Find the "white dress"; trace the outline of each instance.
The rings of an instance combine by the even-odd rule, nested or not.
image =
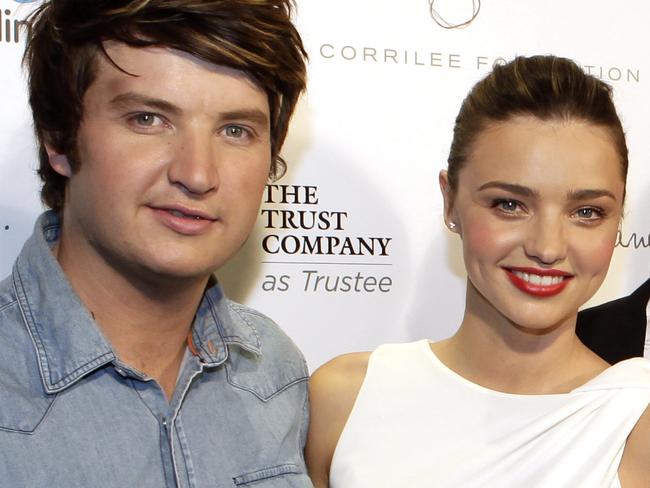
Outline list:
[[[330,471],[330,488],[473,487],[518,488],[620,488],[617,472],[627,437],[650,402],[650,359],[635,358],[614,365],[584,385],[567,394],[524,395],[498,392],[473,383],[456,374],[437,359],[426,340],[412,343],[380,346],[370,357],[366,376],[335,450]]]

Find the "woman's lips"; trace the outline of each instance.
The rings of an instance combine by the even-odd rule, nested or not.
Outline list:
[[[539,297],[549,297],[559,294],[567,285],[573,275],[562,271],[551,269],[517,268],[503,268],[511,282],[520,290],[528,294]]]

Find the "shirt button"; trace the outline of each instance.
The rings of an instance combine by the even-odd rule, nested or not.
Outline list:
[[[162,423],[163,427],[167,427],[167,420],[166,418],[162,418]]]

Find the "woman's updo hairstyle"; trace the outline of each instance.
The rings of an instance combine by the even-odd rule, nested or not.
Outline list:
[[[587,74],[572,60],[554,56],[517,57],[505,65],[496,65],[491,73],[475,85],[464,100],[455,122],[453,138],[448,159],[448,179],[451,192],[456,192],[458,183],[458,175],[471,152],[473,144],[480,133],[491,123],[504,122],[515,116],[533,116],[543,121],[558,120],[587,122],[607,129],[610,133],[620,158],[622,179],[625,183],[628,165],[628,152],[624,132],[613,102],[611,87],[594,76]]]

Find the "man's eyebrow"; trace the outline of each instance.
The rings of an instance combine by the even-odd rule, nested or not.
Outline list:
[[[516,184],[499,181],[491,181],[482,185],[478,188],[478,192],[486,189],[495,188],[504,190],[514,194],[526,197],[538,197],[538,192],[528,187]]]
[[[574,190],[567,193],[567,198],[571,200],[578,201],[598,198],[603,197],[607,197],[617,201],[616,196],[611,192],[607,190],[601,189],[585,189],[581,190]]]
[[[127,92],[116,96],[110,102],[111,105],[115,107],[128,107],[134,105],[139,105],[158,110],[175,115],[180,114],[182,110],[175,105],[165,100],[151,97],[133,92]]]
[[[237,110],[227,111],[220,114],[220,118],[227,121],[244,120],[263,126],[267,126],[269,123],[269,118],[267,114],[261,110],[257,109],[241,109]]]
[[[127,92],[116,96],[110,102],[111,105],[117,107],[128,107],[134,105],[139,105],[169,113],[173,115],[177,115],[181,113],[182,109],[172,103],[162,99],[155,98],[132,92]],[[267,114],[261,110],[256,108],[252,109],[240,109],[223,112],[219,114],[219,118],[226,121],[245,120],[264,126],[269,125],[269,118]]]

